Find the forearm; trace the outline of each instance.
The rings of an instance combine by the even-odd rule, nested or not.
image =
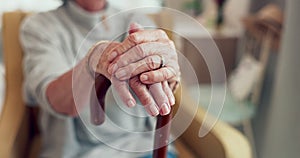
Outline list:
[[[94,84],[94,79],[88,71],[86,67],[86,59],[81,60],[75,67],[62,75],[54,81],[50,82],[46,90],[46,95],[49,102],[52,107],[56,112],[64,114],[71,116],[76,116],[78,115],[77,111],[84,107],[83,106],[87,105],[90,97],[90,93],[92,88]],[[78,106],[76,110],[75,101]],[[76,98],[73,97],[76,96]],[[77,85],[75,86],[72,85]]]
[[[79,111],[90,103],[92,88],[95,86],[97,93],[104,96],[110,85],[109,77],[106,72],[107,66],[109,62],[100,60],[108,52],[115,47],[117,43],[110,43],[106,41],[100,41],[91,47],[86,57],[81,60],[72,70],[70,70],[55,80],[51,82],[47,88],[46,93],[47,98],[53,109],[58,112],[72,116],[77,116]],[[97,99],[96,97],[91,99]],[[103,99],[102,97],[98,99]],[[94,77],[94,73],[96,74]]]

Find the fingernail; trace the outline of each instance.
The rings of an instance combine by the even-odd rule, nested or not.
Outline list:
[[[170,113],[170,107],[167,103],[163,103],[161,107],[160,114],[162,115],[166,115]]]
[[[151,115],[153,116],[157,116],[159,113],[159,111],[156,105],[148,105],[150,106],[146,107],[147,112]]]
[[[127,102],[127,106],[130,107],[134,107],[135,106],[135,102],[132,100],[130,100]]]
[[[127,72],[124,70],[120,70],[116,72],[116,77],[119,79],[121,79],[126,76]]]
[[[114,51],[108,56],[108,60],[111,61],[115,58],[116,58],[118,54],[116,53],[118,52]]]
[[[142,80],[140,81],[147,81],[148,80],[148,76],[146,75],[141,75],[140,79]]]
[[[173,105],[175,105],[175,100],[173,96],[170,100],[170,104]]]

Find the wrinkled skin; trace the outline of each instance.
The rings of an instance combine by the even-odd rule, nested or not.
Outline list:
[[[172,91],[174,84],[168,84],[168,82],[173,83],[174,79],[179,76],[179,68],[177,58],[177,56],[173,42],[168,37],[164,31],[160,30],[148,30],[136,29],[141,26],[137,24],[132,24],[131,29],[136,28],[134,32],[129,35],[122,43],[108,43],[107,45],[103,44],[98,47],[106,47],[102,53],[100,58],[94,57],[91,59],[99,59],[99,61],[92,61],[92,65],[96,65],[93,69],[97,72],[103,74],[106,78],[110,79],[113,85],[120,97],[122,101],[130,107],[134,106],[136,102],[131,93],[129,92],[126,80],[129,80],[129,85],[135,93],[150,115],[155,116],[159,114],[164,115],[168,114],[170,111],[170,106],[175,104],[175,100]],[[165,67],[159,68],[161,65],[161,60],[162,56],[165,60]],[[91,53],[96,55],[100,53],[98,53]],[[144,79],[146,75],[148,79]],[[95,49],[95,51],[101,51],[96,49]]]

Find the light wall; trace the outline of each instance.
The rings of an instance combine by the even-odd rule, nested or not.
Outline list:
[[[110,3],[111,4],[116,7],[120,9],[130,9],[138,7],[150,7],[161,6],[161,4],[160,0],[149,0],[151,1],[147,0],[108,0]]]
[[[0,12],[7,11],[21,10],[26,11],[44,11],[56,8],[60,5],[62,4],[62,0],[24,0],[1,0],[0,3]]]

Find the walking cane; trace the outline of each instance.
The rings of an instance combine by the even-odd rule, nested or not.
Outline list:
[[[171,123],[170,121],[172,117],[172,109],[171,111],[168,115],[162,116],[161,115],[157,116],[157,120],[155,134],[154,143],[153,158],[167,158],[168,146],[170,131]]]
[[[111,82],[101,74],[95,74],[95,90],[92,90],[92,92],[90,102],[90,111],[91,117],[90,119],[92,124],[97,125],[101,125],[105,120],[105,97],[106,93],[109,88],[111,84]],[[95,98],[96,97],[98,98]]]
[[[95,83],[95,87],[96,91],[93,91],[93,93],[91,96],[90,112],[91,114],[91,122],[95,125],[100,125],[104,122],[105,118],[105,95],[107,91],[111,84],[110,81],[103,76],[98,74],[96,77]],[[170,121],[172,116],[171,111],[170,114],[163,116],[159,115],[157,118],[156,128],[155,133],[154,139],[154,143],[153,158],[167,158],[167,151],[168,143],[170,132]],[[98,98],[93,98],[96,96]]]

